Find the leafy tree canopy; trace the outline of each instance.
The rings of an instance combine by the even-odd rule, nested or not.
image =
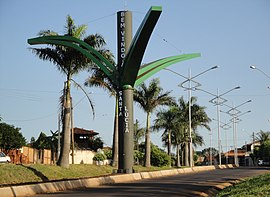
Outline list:
[[[8,151],[12,149],[18,149],[25,145],[26,145],[26,139],[25,139],[20,131],[20,128],[17,128],[12,125],[2,122],[0,122],[0,148],[4,149],[4,150]]]
[[[97,137],[93,139],[90,139],[90,148],[95,151],[99,150],[97,149],[102,149],[104,144],[104,143],[101,138],[102,137]]]
[[[41,132],[38,138],[33,144],[33,148],[40,149],[50,149],[50,144],[49,140],[46,135],[45,133]]]
[[[210,148],[206,148],[202,150],[202,155],[206,156],[206,157],[210,156],[210,151],[212,154],[212,156],[214,156],[218,155],[219,151],[218,153],[218,149],[217,151],[216,149],[212,147],[213,148],[208,147]]]

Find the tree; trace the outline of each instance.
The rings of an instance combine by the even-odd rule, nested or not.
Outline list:
[[[14,149],[18,149],[25,145],[26,145],[26,139],[25,139],[20,131],[20,128],[17,128],[12,125],[7,124],[3,122],[0,122],[0,148],[3,149],[8,152],[10,150]]]
[[[270,140],[270,132],[265,132],[261,130],[256,134],[256,135],[255,139],[260,142],[261,145]]]
[[[171,158],[166,153],[166,152],[162,150],[157,146],[153,144],[151,144],[151,162],[153,166],[159,166],[157,167],[166,166],[170,165],[171,161],[170,162]]]
[[[145,128],[140,128],[139,124],[139,120],[138,122],[137,118],[134,124],[134,150],[139,150],[139,142],[144,135],[145,133]]]
[[[112,152],[113,156],[111,165],[115,167],[118,165],[118,115],[118,99],[119,97],[118,92],[118,88],[107,75],[103,72],[97,67],[92,67],[88,70],[91,74],[86,80],[84,85],[86,86],[93,87],[97,87],[101,88],[105,90],[109,93],[110,96],[115,96],[115,116],[114,121],[113,140],[113,148]],[[104,57],[108,59],[114,66],[116,64],[115,63],[113,59],[114,57],[112,53],[108,51],[104,54]]]
[[[41,132],[38,138],[33,144],[33,148],[38,149],[51,149],[51,146],[46,134],[42,132]]]
[[[154,120],[154,124],[153,129],[155,130],[159,130],[164,129],[164,131],[162,135],[162,140],[166,141],[165,142],[165,145],[167,145],[167,152],[169,157],[171,158],[171,153],[172,137],[172,133],[175,129],[176,125],[176,116],[175,109],[174,107],[170,107],[168,110],[164,110],[164,109],[159,111],[156,116],[158,117]]]
[[[212,147],[210,148],[211,147],[207,148],[206,148],[202,150],[202,155],[206,158],[205,161],[211,162],[209,161],[210,159],[210,154],[212,157],[212,161],[214,159],[217,154],[218,156],[219,151]]]
[[[175,125],[174,130],[173,128],[171,135],[172,133],[172,145],[176,147],[176,166],[179,167],[181,166],[180,157],[180,152],[182,152],[181,145],[183,145],[186,139],[185,133],[185,129],[181,123],[182,122],[177,122]]]
[[[142,83],[138,88],[134,90],[134,101],[136,101],[142,109],[146,112],[147,116],[146,124],[145,139],[145,167],[150,167],[151,165],[150,160],[151,148],[150,143],[151,145],[150,136],[150,120],[151,114],[158,106],[171,105],[174,103],[174,99],[170,96],[169,97],[170,91],[168,91],[164,93],[162,91],[164,90],[160,87],[159,80],[158,78],[151,80],[149,86],[147,87],[145,83]]]
[[[191,97],[191,122],[192,134],[191,136],[193,140],[193,145],[195,146],[203,144],[203,140],[201,136],[200,137],[197,131],[196,131],[198,127],[204,127],[209,130],[210,128],[208,124],[211,120],[207,115],[205,111],[205,107],[200,106],[196,103],[197,99],[195,97]],[[184,149],[185,163],[186,166],[190,165],[189,164],[188,155],[188,145],[189,137],[188,139],[189,121],[189,102],[185,102],[183,98],[184,97],[181,97],[178,102],[177,107],[177,116],[178,120],[181,124],[182,131],[183,129],[184,131],[184,143],[182,143],[182,149]]]
[[[92,139],[90,139],[90,148],[95,151],[99,150],[97,149],[102,149],[104,144],[103,139],[102,141],[101,137],[95,137]]]
[[[31,137],[30,142],[30,147],[33,147],[33,143],[36,141],[34,137]]]
[[[72,48],[67,47],[58,45],[49,45],[49,47],[43,48],[31,48],[34,54],[36,54],[39,58],[43,60],[47,60],[55,64],[60,72],[64,74],[66,78],[62,105],[63,103],[62,130],[63,136],[62,134],[61,150],[59,159],[57,164],[68,169],[69,165],[70,137],[71,100],[70,87],[71,89],[71,82],[74,82],[78,85],[72,78],[73,76],[77,74],[81,71],[87,68],[91,65],[95,65],[90,59],[86,58],[83,54],[76,50]],[[68,14],[65,29],[65,35],[71,36],[80,39],[87,43],[102,54],[108,52],[104,47],[106,43],[104,39],[101,35],[97,34],[91,35],[84,37],[87,27],[86,25],[76,26],[73,19]],[[55,32],[50,30],[49,30],[39,32],[39,36],[54,36],[59,34]],[[89,101],[94,115],[94,109],[91,101],[87,95]]]
[[[255,157],[263,159],[270,160],[270,132],[265,132],[261,130],[256,134],[256,141],[257,139],[260,143],[260,147],[256,150],[254,151]]]

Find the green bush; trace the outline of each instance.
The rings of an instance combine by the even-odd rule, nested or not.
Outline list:
[[[94,157],[93,158],[94,161],[103,161],[107,158],[106,157],[103,153],[96,153]]]
[[[110,150],[104,149],[103,151],[105,156],[106,156],[107,159],[112,159],[112,150]]]
[[[134,160],[135,164],[140,165],[138,164],[143,164],[144,157],[144,153],[138,150],[134,150]]]
[[[176,156],[171,156],[171,166],[176,166]]]
[[[170,158],[167,154],[167,153],[160,149],[155,145],[152,145],[151,148],[151,165],[160,167],[163,166],[168,166],[170,161],[169,162]]]

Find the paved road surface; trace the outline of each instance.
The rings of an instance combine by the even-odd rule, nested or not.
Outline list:
[[[99,197],[116,196],[114,197],[123,196],[165,196],[169,197],[174,196],[199,196],[200,193],[205,192],[217,185],[222,183],[231,181],[247,177],[259,175],[259,174],[270,173],[270,168],[247,168],[241,167],[243,168],[229,169],[217,170],[195,173],[183,174],[174,176],[151,179],[142,180],[130,183],[123,183],[119,184],[109,185],[100,186],[95,188],[83,189],[72,191],[68,191],[51,194],[43,195],[39,195],[37,196],[70,197],[85,197],[83,196]]]

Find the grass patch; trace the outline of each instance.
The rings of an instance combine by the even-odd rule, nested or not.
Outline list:
[[[107,175],[111,174],[115,168],[108,165],[106,166],[101,166],[86,164],[75,164],[71,165],[68,169],[58,166],[54,165],[34,164],[24,165],[4,164],[0,164],[0,186],[12,184],[18,184],[35,182],[39,182],[57,180],[67,179],[86,178]],[[156,167],[152,166],[148,168],[141,166],[134,166],[135,172],[140,172],[162,170],[173,169],[175,168],[163,167]]]
[[[270,196],[270,173],[262,175],[258,176],[257,176],[253,178],[249,178],[242,182],[230,187],[225,188],[225,189],[218,193],[217,197],[222,197],[226,196],[235,197],[241,197],[246,196],[244,197],[253,196]]]
[[[114,168],[110,166],[101,166],[82,164],[75,165],[70,165],[69,169],[64,168],[54,165],[46,165],[38,164],[24,165],[4,164],[0,164],[0,185],[14,184],[18,184],[34,182],[39,182],[56,180],[67,179],[71,179],[91,177],[104,175],[111,174]]]
[[[7,164],[0,164],[0,185],[7,184],[15,184],[29,182],[39,182],[43,180],[40,177],[36,176],[34,172],[27,169],[19,165]]]

